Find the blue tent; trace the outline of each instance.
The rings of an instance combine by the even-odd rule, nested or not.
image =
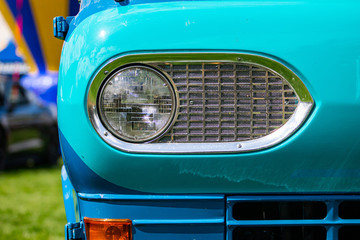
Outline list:
[[[20,74],[18,75],[26,74],[28,71],[28,67],[24,62],[22,58],[16,54],[16,47],[15,43],[11,40],[10,40],[5,48],[1,51],[0,52],[0,74],[3,75],[7,75]]]
[[[29,67],[25,64],[23,58],[16,54],[16,47],[15,43],[11,40],[8,44],[0,53],[0,75],[4,75],[13,78],[22,76],[20,80],[23,86],[36,94],[44,103],[49,104],[56,104],[57,77],[57,73],[48,72],[44,73],[40,73],[28,74]]]

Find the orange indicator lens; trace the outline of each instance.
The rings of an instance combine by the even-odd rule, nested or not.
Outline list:
[[[97,219],[89,218],[85,217],[84,220],[87,240],[132,240],[132,234],[131,230],[132,228],[132,224],[131,220],[127,219]]]

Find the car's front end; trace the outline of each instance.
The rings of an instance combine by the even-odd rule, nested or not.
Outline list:
[[[350,239],[360,228],[360,196],[360,141],[358,124],[360,120],[360,32],[359,3],[355,1],[230,1],[118,1],[108,0],[98,1],[82,0],[80,13],[71,21],[64,44],[59,74],[58,103],[58,126],[64,161],[62,172],[64,195],[68,224],[66,230],[68,239],[86,238],[91,239],[235,239]]]

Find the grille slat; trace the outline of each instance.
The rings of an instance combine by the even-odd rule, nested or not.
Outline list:
[[[240,196],[231,196],[227,197],[227,239],[232,240],[243,240],[241,239],[262,240],[266,239],[275,240],[344,240],[359,239],[360,226],[359,195],[272,195],[256,195],[252,196],[246,195]]]
[[[176,63],[154,64],[152,65],[167,74],[173,81],[180,98],[177,118],[171,129],[162,137],[154,142],[187,143],[185,142],[227,142],[244,141],[259,138],[267,135],[284,125],[294,112],[299,101],[293,89],[285,79],[276,73],[263,67],[245,63]]]

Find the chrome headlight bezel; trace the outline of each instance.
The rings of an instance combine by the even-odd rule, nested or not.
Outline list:
[[[106,143],[115,148],[124,152],[141,153],[166,154],[188,154],[199,153],[203,154],[216,153],[236,153],[262,150],[273,146],[282,142],[291,136],[294,132],[298,130],[303,123],[308,117],[314,105],[313,99],[302,80],[291,70],[283,64],[268,57],[258,55],[232,52],[213,53],[205,52],[195,52],[193,53],[154,53],[130,54],[114,58],[110,60],[96,73],[89,86],[87,98],[87,110],[90,121],[97,133]],[[176,104],[180,107],[180,100],[179,93],[172,79],[172,74],[169,74],[155,67],[157,63],[166,63],[177,65],[189,63],[239,63],[250,64],[268,69],[277,74],[287,81],[293,89],[298,99],[298,106],[293,114],[286,123],[277,130],[263,137],[255,139],[230,142],[177,143],[155,142],[168,131],[173,131],[171,127],[176,125],[175,121],[158,137],[147,142],[139,144],[122,140],[110,133],[101,120],[98,113],[97,98],[101,86],[108,76],[118,69],[130,65],[136,64],[149,66],[161,72],[171,83],[174,88],[176,96]],[[181,114],[177,108],[174,118]],[[189,100],[187,104],[192,104]]]

